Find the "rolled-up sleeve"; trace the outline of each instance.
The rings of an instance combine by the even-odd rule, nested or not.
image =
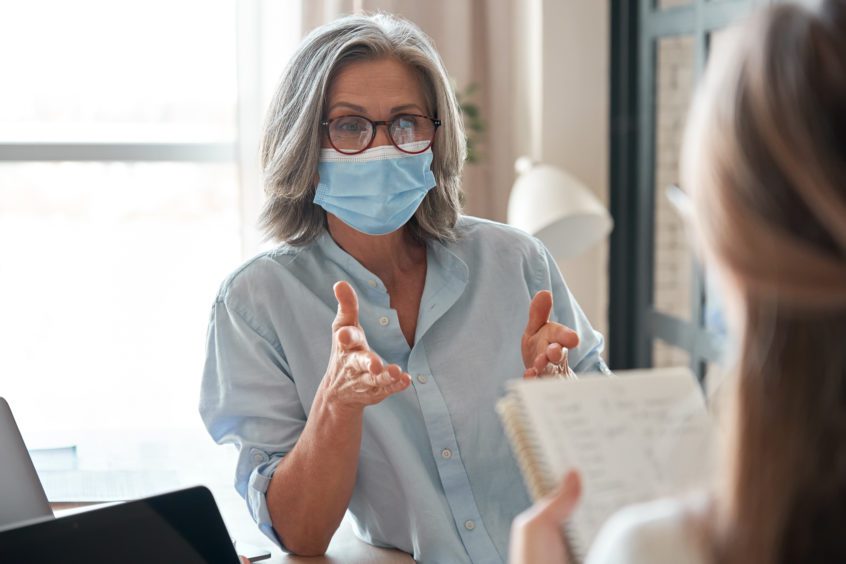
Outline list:
[[[535,270],[537,277],[535,281],[536,287],[533,293],[544,289],[552,291],[553,297],[553,311],[551,315],[551,319],[572,329],[578,334],[580,341],[577,347],[569,351],[568,358],[570,366],[576,373],[597,372],[611,374],[601,355],[604,349],[604,339],[601,333],[593,329],[590,323],[567,286],[557,265],[551,254],[541,242],[537,241],[541,258],[539,267]]]
[[[207,352],[201,390],[200,414],[212,438],[219,444],[232,443],[239,449],[235,478],[236,491],[246,500],[249,511],[261,530],[272,540],[282,546],[273,529],[266,500],[267,489],[277,465],[294,446],[305,424],[306,417],[282,347],[273,333],[263,328],[249,312],[221,296],[213,306],[208,333]]]

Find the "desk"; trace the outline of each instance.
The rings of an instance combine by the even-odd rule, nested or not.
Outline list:
[[[313,557],[306,558],[287,555],[283,553],[261,533],[247,512],[245,503],[230,485],[227,491],[213,490],[213,494],[221,511],[230,534],[240,542],[263,548],[269,549],[272,555],[270,560],[262,561],[272,563],[336,563],[409,564],[413,563],[412,558],[406,553],[374,547],[360,540],[355,536],[349,517],[345,518],[333,538],[325,556],[317,558]]]
[[[285,554],[261,533],[250,517],[245,504],[232,485],[235,460],[235,449],[215,445],[205,436],[189,433],[185,435],[151,436],[104,433],[78,445],[78,470],[115,471],[152,469],[156,471],[172,470],[177,482],[162,484],[162,491],[202,484],[211,490],[231,536],[238,542],[271,551],[271,559],[262,561],[271,564],[306,562],[313,564],[350,562],[380,564],[410,564],[414,560],[407,554],[399,551],[377,548],[360,541],[353,533],[351,522],[347,516],[333,538],[325,556],[304,558]],[[96,507],[96,505],[75,503],[52,503],[57,516]]]
[[[315,564],[328,563],[412,564],[413,560],[407,553],[374,547],[358,539],[353,532],[349,519],[345,518],[332,540],[326,554],[321,557],[299,557],[285,554],[271,543],[257,528],[245,510],[243,501],[236,493],[235,500],[227,500],[227,507],[219,501],[228,497],[224,492],[213,492],[231,536],[240,542],[258,548],[265,549],[271,552],[271,558],[260,562],[271,564],[298,563],[311,563]],[[95,509],[105,504],[84,505],[80,504],[50,503],[57,517],[88,510]]]

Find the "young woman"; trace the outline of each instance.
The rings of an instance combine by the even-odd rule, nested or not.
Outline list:
[[[730,381],[731,405],[718,478],[711,493],[698,499],[660,501],[626,509],[610,520],[597,539],[588,558],[589,564],[714,562],[741,563],[846,562],[846,0],[829,0],[812,9],[795,4],[778,4],[757,15],[715,55],[690,117],[683,155],[683,179],[694,200],[694,225],[706,265],[718,274],[737,352]],[[579,479],[571,473],[557,493],[514,520],[510,559],[515,563],[566,561],[565,548],[557,529],[578,502]]]

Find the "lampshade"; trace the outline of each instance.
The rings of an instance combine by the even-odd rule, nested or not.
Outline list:
[[[515,164],[518,175],[510,194],[508,206],[508,223],[537,237],[545,244],[556,259],[568,259],[578,256],[606,237],[612,229],[613,222],[607,210],[591,191],[579,181],[562,170],[552,166],[535,163],[522,156]]]

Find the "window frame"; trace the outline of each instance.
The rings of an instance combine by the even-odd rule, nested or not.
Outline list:
[[[688,4],[662,9],[658,7],[656,0],[611,0],[610,131],[610,210],[616,226],[611,238],[609,262],[609,361],[615,369],[652,367],[652,349],[655,338],[688,352],[691,368],[700,380],[704,380],[708,363],[719,361],[724,347],[721,337],[705,328],[705,309],[706,287],[704,273],[699,265],[692,263],[690,321],[657,310],[654,306],[655,222],[655,200],[656,84],[658,43],[663,37],[692,36],[695,44],[693,76],[697,82],[703,73],[708,53],[710,34],[737,21],[757,6],[773,3],[772,0],[690,0]]]
[[[227,164],[235,167],[234,189],[237,197],[239,260],[245,260],[266,246],[256,223],[264,198],[259,152],[264,113],[280,72],[302,36],[302,23],[299,3],[280,3],[275,0],[240,0],[232,3],[236,56],[234,78],[236,82],[235,130],[231,139],[210,138],[209,142],[197,137],[174,141],[165,137],[161,140],[139,141],[128,134],[124,139],[100,138],[80,135],[78,139],[21,139],[0,135],[0,164],[77,162],[88,163],[158,163]],[[36,430],[37,443],[77,442],[77,433],[91,434],[90,430],[73,427],[61,432]]]
[[[277,70],[270,66],[266,52],[269,48],[268,39],[278,35],[280,10],[287,10],[286,6],[275,4],[273,0],[240,0],[235,2],[236,72],[237,99],[236,104],[236,137],[232,141],[216,142],[157,142],[111,141],[107,142],[73,141],[19,141],[0,138],[0,162],[151,162],[234,163],[238,170],[238,196],[242,258],[246,259],[262,246],[264,239],[257,226],[257,220],[264,198],[259,156],[262,118],[268,102],[267,82],[276,79]],[[302,35],[300,12],[292,14],[297,26],[297,34]]]

